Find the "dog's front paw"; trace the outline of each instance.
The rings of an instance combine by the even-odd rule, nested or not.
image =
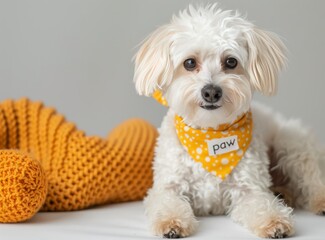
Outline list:
[[[322,201],[318,202],[311,207],[311,211],[318,215],[325,216],[325,199]]]
[[[270,219],[268,223],[257,227],[256,232],[259,237],[276,239],[289,237],[289,236],[293,235],[294,231],[292,222],[288,219],[274,218],[275,219]]]
[[[156,235],[161,236],[165,238],[181,238],[189,236],[194,233],[197,227],[197,221],[194,219],[171,219],[163,221],[158,221],[154,224],[153,229]]]
[[[173,238],[171,239],[176,238],[180,238],[181,236],[178,230],[173,228],[171,228],[168,233],[164,234],[163,237],[166,238]]]
[[[321,215],[325,216],[325,192],[323,197],[323,194],[319,194],[319,195],[311,199],[309,206],[310,211],[311,211],[318,215]]]

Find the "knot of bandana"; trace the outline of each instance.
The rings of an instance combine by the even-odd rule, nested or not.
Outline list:
[[[177,135],[181,143],[193,160],[200,163],[205,170],[218,177],[224,180],[238,164],[244,155],[251,142],[253,126],[252,113],[250,111],[239,117],[235,122],[228,124],[223,124],[215,129],[210,128],[206,129],[196,129],[186,125],[180,116],[176,115],[174,121]],[[154,93],[153,97],[163,105],[168,106],[167,102],[160,91]]]

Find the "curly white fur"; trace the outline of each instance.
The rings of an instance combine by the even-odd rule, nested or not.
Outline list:
[[[278,73],[285,64],[285,46],[275,34],[259,29],[235,12],[218,10],[215,4],[204,7],[195,8],[191,6],[172,19],[171,23],[159,28],[146,39],[135,58],[135,75],[134,79],[137,91],[141,94],[149,96],[157,89],[161,90],[166,98],[170,108],[159,130],[160,135],[157,144],[154,165],[154,184],[145,200],[146,210],[152,229],[156,235],[172,238],[190,236],[197,227],[196,215],[226,214],[261,237],[281,238],[293,234],[292,208],[288,207],[283,201],[275,197],[269,189],[272,184],[270,169],[270,151],[276,164],[272,171],[279,171],[287,177],[285,186],[293,193],[297,206],[306,208],[318,213],[325,212],[325,188],[321,181],[317,162],[320,156],[310,133],[297,121],[287,120],[266,107],[258,104],[251,104],[253,92],[256,90],[270,96],[276,92]],[[224,123],[230,123],[250,109],[253,113],[254,126],[252,143],[241,161],[228,177],[223,181],[206,171],[190,157],[179,141],[174,126],[174,114],[181,116],[187,125],[196,128],[212,128]],[[208,84],[218,86],[222,89],[222,97],[212,106],[219,106],[214,110],[208,110],[201,107],[208,104],[202,95],[201,89]],[[191,57],[197,64],[195,69],[191,71],[184,69],[183,62]],[[225,59],[230,57],[235,58],[239,64],[233,69],[225,68]]]

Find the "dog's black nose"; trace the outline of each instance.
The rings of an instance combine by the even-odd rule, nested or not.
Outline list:
[[[212,84],[207,84],[209,85],[204,86],[201,91],[201,94],[204,100],[209,103],[215,103],[219,101],[222,96],[222,89],[218,86],[216,86]]]

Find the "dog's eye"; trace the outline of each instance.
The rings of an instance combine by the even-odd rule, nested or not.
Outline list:
[[[235,59],[236,58],[230,57],[226,59],[225,63],[225,67],[230,69],[234,69],[237,65],[237,60]]]
[[[195,59],[191,58],[186,60],[185,60],[183,64],[185,69],[189,71],[191,71],[195,70],[196,66],[197,66],[196,61]]]

